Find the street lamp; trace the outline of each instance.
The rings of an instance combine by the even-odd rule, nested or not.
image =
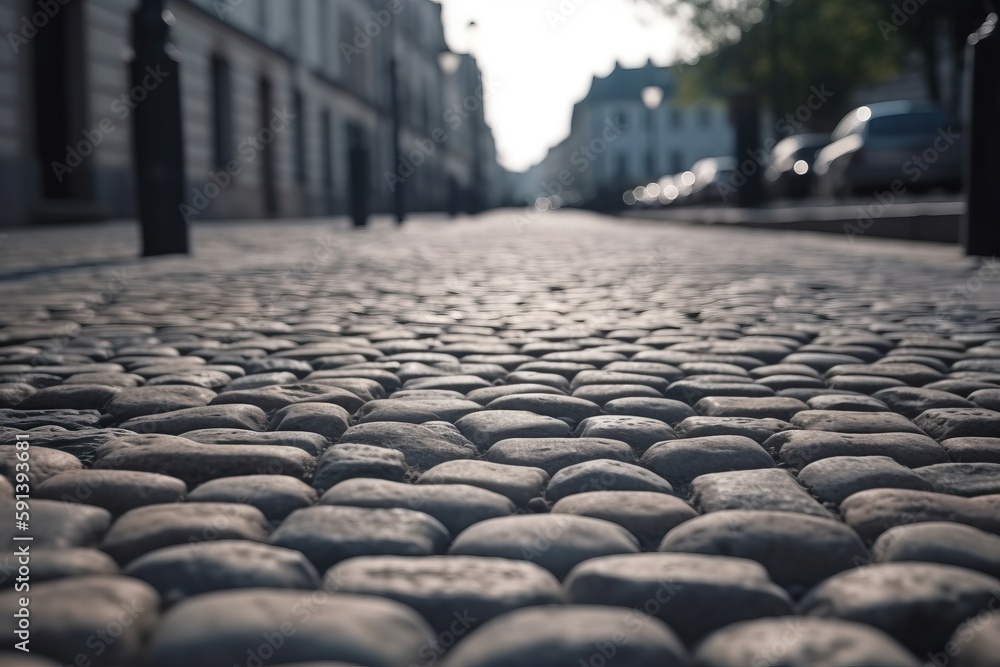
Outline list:
[[[169,40],[169,31],[174,19],[164,6],[164,0],[142,0],[141,6],[132,14],[132,44],[134,56],[130,65],[132,90],[141,88],[148,92],[143,102],[135,107],[133,119],[133,143],[139,218],[141,225],[144,256],[171,254],[186,254],[189,250],[187,225],[181,209],[184,199],[185,180],[178,53]]]

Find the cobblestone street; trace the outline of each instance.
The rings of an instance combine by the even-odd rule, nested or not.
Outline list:
[[[1000,265],[963,258],[956,246],[831,235],[631,222],[586,213],[501,211],[474,218],[420,218],[400,229],[380,219],[369,230],[305,221],[198,224],[193,231],[194,257],[137,260],[137,225],[118,223],[70,228],[11,228],[0,239],[0,544],[0,625],[7,638],[29,627],[31,656],[0,649],[0,667],[65,664],[113,667],[347,666],[364,667],[759,667],[925,666],[998,667],[1000,658]],[[19,587],[18,550],[30,545],[30,593]],[[15,523],[14,493],[30,495],[29,519]],[[30,623],[16,616],[30,594]]]

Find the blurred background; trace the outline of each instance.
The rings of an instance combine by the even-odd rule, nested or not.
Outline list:
[[[400,221],[413,212],[473,213],[509,205],[546,210],[571,207],[657,216],[717,216],[719,207],[819,207],[892,198],[892,203],[929,202],[954,219],[963,209],[964,120],[969,112],[966,78],[970,37],[996,20],[989,0],[208,0],[6,0],[0,7],[0,27],[8,42],[0,50],[0,221],[9,224],[131,218],[153,219],[160,228],[200,220],[352,215],[362,225],[370,214],[394,213]]]

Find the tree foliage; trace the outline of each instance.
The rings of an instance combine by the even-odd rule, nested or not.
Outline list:
[[[978,27],[986,16],[991,0],[638,0],[656,5],[684,22],[689,28],[689,47],[702,56],[690,68],[682,67],[682,89],[723,94],[737,89],[754,88],[764,93],[779,116],[796,109],[808,99],[812,87],[824,86],[835,93],[833,102],[815,113],[813,126],[827,126],[844,110],[853,91],[865,85],[890,79],[901,71],[909,53],[921,53],[930,94],[940,100],[938,65],[943,61],[960,63],[966,36]]]

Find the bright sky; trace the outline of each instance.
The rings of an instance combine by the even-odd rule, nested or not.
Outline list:
[[[456,52],[470,52],[477,57],[489,88],[486,97],[486,117],[496,136],[500,162],[510,170],[523,171],[542,159],[549,148],[568,136],[573,104],[587,94],[593,75],[606,76],[618,61],[629,67],[641,66],[651,57],[656,64],[667,65],[675,58],[680,40],[676,24],[640,0],[438,0],[442,5],[447,44]],[[476,27],[468,28],[469,21],[476,21]]]

